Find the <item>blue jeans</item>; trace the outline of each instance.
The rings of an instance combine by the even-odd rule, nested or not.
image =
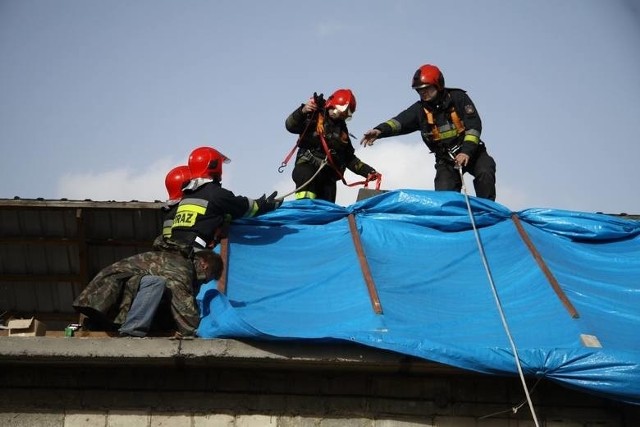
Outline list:
[[[138,291],[133,300],[125,321],[119,329],[120,334],[126,336],[145,337],[150,330],[155,314],[160,303],[165,289],[166,279],[159,276],[148,275],[142,277]]]

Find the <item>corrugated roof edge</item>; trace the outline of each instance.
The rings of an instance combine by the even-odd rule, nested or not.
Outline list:
[[[165,202],[160,200],[150,201],[140,201],[136,200],[126,201],[122,201],[110,200],[100,201],[88,199],[80,200],[79,199],[73,200],[64,198],[60,199],[30,198],[21,198],[16,196],[13,198],[0,198],[0,207],[5,206],[22,206],[45,207],[67,207],[76,205],[85,207],[106,208],[120,207],[127,208],[154,208],[159,207]],[[599,211],[598,214],[603,214],[620,217],[633,220],[640,220],[640,214],[617,213],[606,213]]]
[[[63,208],[76,207],[107,208],[159,208],[164,202],[159,200],[151,201],[140,201],[136,200],[126,201],[117,201],[113,200],[103,201],[95,201],[90,199],[78,200],[72,200],[64,198],[60,199],[47,199],[41,198],[31,199],[15,197],[11,199],[0,198],[0,207],[65,207]]]

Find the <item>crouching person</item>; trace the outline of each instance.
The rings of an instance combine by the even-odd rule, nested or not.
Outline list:
[[[211,251],[202,251],[195,253],[190,257],[185,257],[178,252],[162,251],[150,251],[131,256],[115,263],[101,270],[74,301],[73,306],[75,310],[87,316],[91,325],[113,331],[117,329],[121,336],[145,337],[153,327],[160,332],[175,330],[183,336],[193,336],[198,326],[200,318],[195,298],[201,285],[211,280],[217,280],[221,277],[223,266],[221,256]],[[162,319],[170,319],[169,323],[163,322]]]

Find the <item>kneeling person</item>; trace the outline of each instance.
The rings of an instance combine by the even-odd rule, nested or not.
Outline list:
[[[195,299],[201,284],[221,277],[223,266],[221,256],[211,251],[202,251],[194,254],[192,258],[186,258],[177,252],[151,251],[129,257],[115,263],[99,272],[72,304],[75,310],[87,316],[91,322],[110,330],[118,329],[122,336],[144,337],[148,334],[155,320],[162,316],[158,309],[163,301],[167,302],[172,320],[177,331],[184,336],[193,336],[199,323],[200,316]]]

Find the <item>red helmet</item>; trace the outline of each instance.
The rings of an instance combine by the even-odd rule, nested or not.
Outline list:
[[[229,163],[230,159],[212,147],[199,147],[192,151],[188,160],[188,165],[193,179],[198,178],[213,178],[221,180],[222,172],[222,163]]]
[[[348,113],[349,117],[355,112],[356,108],[356,99],[354,93],[349,89],[338,89],[326,100],[325,106],[327,109],[331,107],[335,108],[343,112],[348,110],[349,114]]]
[[[412,88],[416,90],[431,85],[435,86],[439,92],[443,90],[445,84],[443,75],[437,66],[426,64],[420,67],[414,74],[412,81]]]
[[[185,165],[181,165],[174,168],[167,173],[165,180],[165,184],[168,194],[169,200],[177,200],[183,198],[183,188],[188,184],[191,179],[191,175],[189,167]]]

